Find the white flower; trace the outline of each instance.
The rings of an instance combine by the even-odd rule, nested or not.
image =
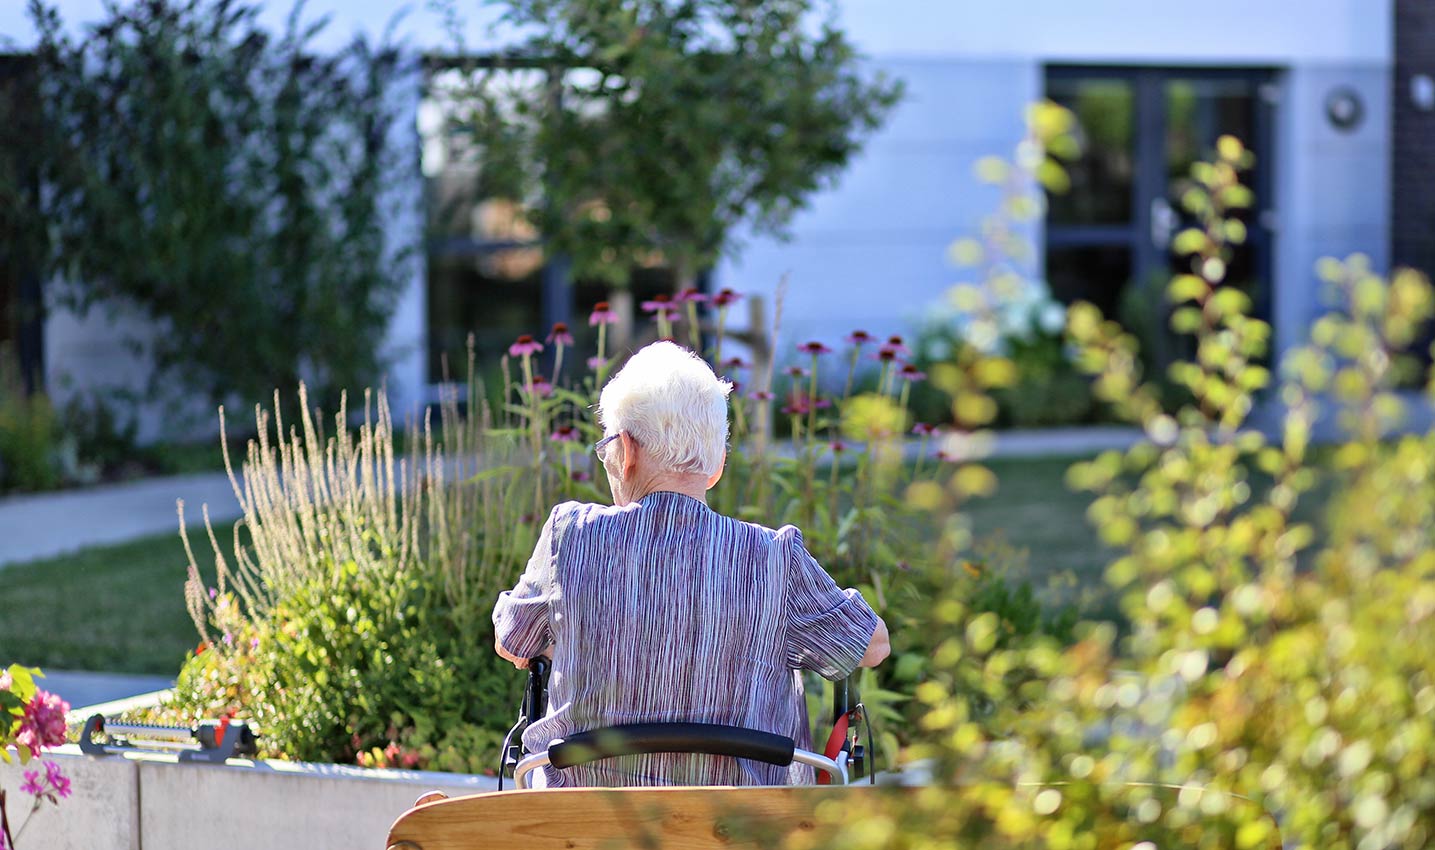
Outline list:
[[[1048,301],[1038,312],[1037,321],[1040,328],[1048,334],[1053,335],[1061,333],[1066,323],[1066,307],[1054,301]]]

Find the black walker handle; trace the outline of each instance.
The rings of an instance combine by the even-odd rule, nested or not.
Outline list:
[[[792,763],[796,744],[791,738],[767,732],[715,724],[697,723],[640,723],[602,728],[576,734],[549,745],[548,754],[552,767],[562,769],[617,756],[666,753],[695,753],[748,759],[778,766],[786,766]]]

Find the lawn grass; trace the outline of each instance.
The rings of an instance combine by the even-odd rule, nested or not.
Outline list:
[[[199,642],[198,634],[186,611],[183,593],[187,560],[176,531],[114,546],[93,547],[68,555],[0,568],[0,665],[16,662],[43,668],[172,675],[177,672],[187,652]],[[202,526],[189,532],[203,576],[213,576],[213,557]],[[232,523],[214,527],[221,543],[232,540]]]

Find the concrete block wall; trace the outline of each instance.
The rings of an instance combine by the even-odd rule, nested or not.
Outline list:
[[[256,848],[301,848],[305,850],[349,850],[382,847],[390,825],[425,792],[438,789],[451,796],[495,790],[497,781],[492,777],[415,771],[371,770],[347,766],[234,760],[227,766],[177,764],[173,756],[91,758],[68,746],[46,757],[57,762],[72,780],[73,795],[56,806],[44,805],[16,839],[19,850],[252,850]],[[20,793],[24,767],[0,764],[0,785],[7,793],[12,826],[18,827],[32,798]]]

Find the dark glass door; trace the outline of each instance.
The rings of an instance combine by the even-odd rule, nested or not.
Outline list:
[[[1169,251],[1173,237],[1185,224],[1178,204],[1178,188],[1194,161],[1210,158],[1220,135],[1234,135],[1256,154],[1255,167],[1245,178],[1257,195],[1257,207],[1242,215],[1248,230],[1248,242],[1235,248],[1227,280],[1252,294],[1259,317],[1271,318],[1271,217],[1271,125],[1273,72],[1262,70],[1115,68],[1060,66],[1046,69],[1047,97],[1073,111],[1085,142],[1085,155],[1071,167],[1071,191],[1049,197],[1045,252],[1046,275],[1055,297],[1067,303],[1086,299],[1130,327],[1138,322],[1157,327],[1164,325],[1161,293],[1180,260]]]

